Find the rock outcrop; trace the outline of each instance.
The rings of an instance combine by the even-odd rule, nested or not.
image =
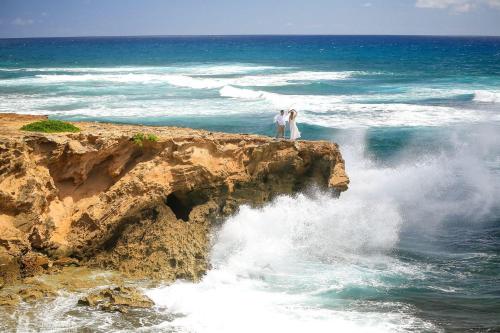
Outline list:
[[[279,141],[256,135],[228,134],[172,127],[153,127],[92,123],[77,123],[82,132],[67,134],[42,134],[20,131],[19,127],[42,117],[2,114],[0,118],[0,284],[5,283],[49,269],[56,263],[81,264],[117,270],[131,276],[173,280],[179,278],[198,280],[209,265],[207,258],[210,228],[223,217],[234,212],[242,204],[261,205],[279,194],[290,194],[312,185],[330,189],[337,194],[346,190],[349,181],[344,169],[344,163],[337,145],[329,142]],[[140,133],[146,138],[138,144],[131,138]]]
[[[109,288],[93,292],[79,300],[77,304],[93,307],[105,311],[115,311],[123,313],[127,313],[132,308],[151,308],[155,303],[148,297],[142,294],[138,289],[132,287],[118,286],[117,287]]]

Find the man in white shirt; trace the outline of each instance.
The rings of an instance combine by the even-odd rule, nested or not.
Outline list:
[[[274,121],[276,123],[277,127],[277,133],[276,138],[284,138],[285,133],[285,129],[287,118],[285,115],[284,110],[281,110],[279,114],[275,116]]]

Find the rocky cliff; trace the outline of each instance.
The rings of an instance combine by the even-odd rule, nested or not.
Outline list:
[[[168,127],[152,127],[94,123],[77,123],[82,132],[66,134],[42,134],[20,131],[19,127],[42,117],[2,114],[0,118],[0,284],[38,273],[55,265],[76,262],[90,266],[119,270],[127,275],[172,280],[179,278],[197,280],[208,268],[209,229],[223,217],[234,212],[242,204],[261,205],[276,195],[293,193],[312,185],[329,188],[336,194],[346,190],[349,181],[344,169],[344,162],[337,145],[329,142],[279,141],[255,135],[213,133],[208,131]]]

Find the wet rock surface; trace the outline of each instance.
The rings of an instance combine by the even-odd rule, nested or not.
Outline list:
[[[7,307],[16,307],[19,303],[21,300],[21,299],[18,295],[14,294],[2,294],[4,295],[0,295],[0,306]]]
[[[22,302],[31,303],[45,299],[54,299],[58,294],[57,289],[53,286],[43,282],[43,281],[32,278],[27,278],[19,281],[15,284],[11,284],[0,289],[0,309],[12,311],[14,308]]]
[[[105,311],[117,311],[123,313],[127,313],[132,308],[149,308],[154,306],[154,302],[149,298],[141,293],[138,289],[132,287],[118,286],[111,288],[107,288],[92,293],[82,298],[78,302],[78,304],[93,307]]]
[[[55,288],[48,285],[42,282],[34,281],[29,284],[28,286],[24,287],[18,291],[18,294],[24,302],[33,302],[39,300],[43,298],[51,298],[57,296],[57,293]]]

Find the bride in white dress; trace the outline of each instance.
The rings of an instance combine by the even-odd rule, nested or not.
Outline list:
[[[296,124],[297,111],[293,109],[289,111],[289,118],[290,136],[290,140],[295,140],[299,138],[300,138],[301,134]]]

